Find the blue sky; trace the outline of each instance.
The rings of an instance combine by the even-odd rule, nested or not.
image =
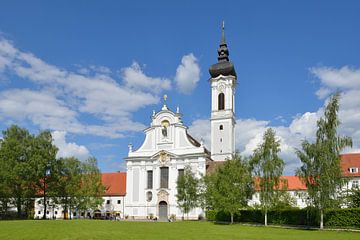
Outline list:
[[[317,120],[322,114],[322,108],[331,93],[339,89],[343,92],[340,116],[343,123],[339,130],[340,134],[353,136],[354,148],[346,151],[358,151],[360,147],[360,31],[360,3],[356,1],[183,1],[176,2],[160,1],[12,1],[0,2],[0,129],[4,130],[11,124],[17,124],[36,133],[41,129],[50,129],[54,134],[61,156],[75,155],[81,158],[93,155],[98,159],[100,168],[105,172],[124,170],[123,158],[127,155],[127,146],[131,141],[136,149],[143,141],[142,129],[149,124],[152,110],[160,111],[162,95],[167,94],[169,107],[174,110],[178,106],[184,115],[183,120],[195,137],[204,139],[209,145],[210,93],[208,67],[217,61],[217,49],[220,39],[221,20],[225,20],[226,36],[230,52],[230,59],[235,65],[238,75],[236,98],[236,147],[243,154],[248,156],[260,141],[263,131],[268,127],[274,127],[281,141],[282,155],[287,164],[285,174],[293,174],[299,162],[294,153],[294,148],[298,147],[302,139],[313,139]]]

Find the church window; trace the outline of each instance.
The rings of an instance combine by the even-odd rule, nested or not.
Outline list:
[[[148,189],[152,189],[153,187],[153,172],[154,171],[151,170],[147,171],[147,187]]]
[[[110,204],[110,200],[108,200],[107,199],[106,204]]]
[[[160,170],[160,188],[168,188],[169,171],[169,168],[167,167],[161,167]]]
[[[224,107],[225,103],[224,105],[225,101],[225,98],[224,93],[220,93],[218,96],[218,110],[224,110]]]
[[[41,213],[41,211],[38,211],[39,216]]]
[[[57,213],[59,212],[55,211],[55,215],[59,214]]]
[[[222,142],[222,138],[220,138],[220,142]]]
[[[184,176],[184,169],[179,169],[178,172],[178,178],[181,178],[179,177]]]
[[[121,200],[117,200],[117,204],[121,204]]]
[[[223,130],[223,125],[220,125],[219,128],[219,130]]]

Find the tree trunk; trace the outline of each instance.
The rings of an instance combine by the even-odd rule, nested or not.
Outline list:
[[[235,223],[234,222],[233,217],[234,219],[234,214],[232,212],[231,214],[231,224]]]
[[[321,209],[320,212],[320,229],[323,229],[324,228],[323,223],[323,219],[324,215],[323,217],[324,213],[323,215],[323,209]]]
[[[21,197],[18,197],[16,202],[17,206],[17,215],[19,219],[21,216]]]
[[[268,224],[267,217],[267,209],[265,209],[265,226],[269,225]]]

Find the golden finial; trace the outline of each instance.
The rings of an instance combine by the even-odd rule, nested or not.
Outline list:
[[[163,96],[164,102],[165,105],[166,103],[166,101],[168,97],[166,94]]]

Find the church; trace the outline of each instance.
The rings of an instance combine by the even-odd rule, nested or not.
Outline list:
[[[187,132],[187,128],[182,121],[178,107],[174,113],[166,105],[166,94],[164,98],[164,104],[161,110],[152,114],[150,126],[144,130],[145,136],[143,144],[135,151],[130,144],[128,156],[125,160],[127,169],[126,180],[125,215],[135,219],[142,219],[155,216],[162,220],[166,220],[170,217],[179,218],[184,215],[177,206],[176,197],[176,183],[178,176],[184,173],[184,167],[189,166],[195,175],[200,178],[206,174],[207,166],[214,161],[223,161],[231,157],[235,149],[235,136],[234,132],[235,122],[235,99],[236,73],[233,65],[229,60],[229,51],[225,39],[224,28],[223,26],[221,41],[218,50],[218,62],[210,67],[209,71],[211,76],[210,82],[211,90],[211,153],[206,149],[202,140],[196,140]],[[196,219],[205,212],[200,208],[195,208],[189,214],[189,218]]]

